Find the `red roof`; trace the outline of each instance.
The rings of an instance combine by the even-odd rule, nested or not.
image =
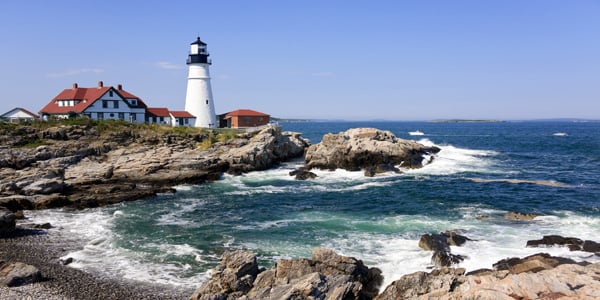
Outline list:
[[[186,111],[170,111],[171,115],[176,118],[196,118],[192,114]]]
[[[253,110],[245,109],[240,109],[228,113],[224,116],[226,117],[241,116],[253,116],[266,117],[270,117],[268,116],[270,115],[259,112]]]
[[[166,108],[147,108],[146,110],[147,114],[148,114],[155,117],[170,117],[169,112],[170,111]]]
[[[146,106],[144,102],[136,96],[123,90],[114,89],[111,85],[106,87],[82,88],[77,88],[65,89],[55,97],[43,108],[39,111],[40,115],[44,113],[49,114],[65,114],[70,112],[81,113],[107,92],[112,89],[124,98],[129,99],[137,99],[138,103],[136,107],[141,108],[145,108]],[[59,106],[56,100],[74,100],[78,101],[80,102],[73,106]]]

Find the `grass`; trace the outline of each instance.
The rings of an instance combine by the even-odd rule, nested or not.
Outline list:
[[[175,127],[153,123],[149,124],[132,123],[124,120],[92,120],[88,118],[71,118],[67,119],[53,119],[46,121],[37,120],[18,124],[0,122],[0,134],[21,135],[26,135],[25,131],[21,131],[18,129],[27,126],[42,130],[54,127],[69,126],[81,126],[89,128],[94,128],[101,134],[129,131],[137,132],[141,134],[155,134],[160,135],[171,134],[186,137],[194,137],[199,141],[199,148],[204,149],[208,149],[214,142],[222,142],[238,137],[239,130],[232,129],[207,129],[192,127]],[[22,146],[32,148],[47,144],[42,140],[33,140]]]

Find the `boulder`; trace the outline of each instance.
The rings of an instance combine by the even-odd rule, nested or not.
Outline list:
[[[311,259],[286,259],[278,261],[274,268],[260,272],[256,265],[256,258],[252,253],[245,251],[235,251],[224,254],[220,264],[213,273],[210,280],[195,291],[191,299],[337,299],[341,300],[356,299],[371,299],[376,295],[383,280],[380,269],[366,267],[361,261],[351,257],[342,256],[330,250],[322,248],[315,248]],[[234,257],[243,257],[238,260]]]
[[[317,176],[316,174],[310,171],[303,167],[302,167],[295,170],[289,172],[290,177],[291,176],[295,176],[295,179],[298,180],[307,180],[316,178]]]
[[[306,165],[308,169],[314,168],[334,170],[338,168],[353,171],[361,169],[374,168],[383,165],[399,166],[406,168],[419,168],[423,166],[423,160],[440,151],[438,147],[428,147],[413,141],[396,138],[392,132],[371,128],[357,128],[334,134],[328,133],[319,144],[309,146],[305,154]]]
[[[241,146],[235,146],[236,141],[230,141],[222,144],[216,147],[227,152],[220,153],[220,158],[229,164],[230,168],[227,173],[237,174],[259,170],[265,170],[278,163],[294,158],[300,157],[304,154],[304,150],[308,145],[308,141],[302,138],[299,133],[286,132],[282,132],[280,127],[270,126],[258,132],[246,141],[242,143],[237,142]]]
[[[419,241],[419,247],[427,251],[432,251],[434,252],[432,256],[431,261],[434,266],[439,268],[446,267],[459,263],[465,259],[465,257],[461,255],[456,255],[451,253],[450,246],[462,246],[467,241],[472,240],[464,236],[459,234],[454,231],[447,231],[437,234],[426,234],[422,235]]]
[[[428,299],[440,297],[451,292],[454,288],[462,283],[465,279],[464,275],[465,269],[461,268],[457,269],[444,267],[444,268],[434,270],[430,273],[422,272],[418,272],[406,275],[400,279],[393,282],[380,294],[374,299],[381,300],[412,299]]]
[[[535,273],[544,270],[550,270],[561,264],[574,264],[578,263],[573,260],[566,258],[550,256],[548,253],[539,253],[523,258],[510,258],[499,261],[493,265],[495,270],[506,270],[510,272],[510,274],[518,274],[526,272]]]
[[[512,212],[505,214],[504,217],[506,219],[516,221],[524,221],[522,220],[528,221],[532,220],[536,217],[538,216],[538,215],[530,213]]]
[[[28,284],[40,281],[42,277],[41,273],[36,267],[19,262],[12,263],[0,261],[0,286],[8,287],[12,287],[17,286]]]
[[[13,211],[22,210],[28,210],[33,209],[34,205],[32,203],[32,196],[16,195],[10,195],[12,196],[0,197],[0,207],[4,207],[9,209]]]
[[[240,297],[248,292],[252,287],[252,285],[259,270],[255,255],[250,251],[236,250],[238,251],[227,252],[223,254],[220,264],[212,271],[211,279],[194,292],[191,299],[222,299],[219,297],[226,297],[224,299]]]
[[[13,213],[9,210],[5,208],[0,208],[0,232],[6,232],[14,230],[16,225],[16,217],[14,213]]]
[[[537,240],[528,240],[526,246],[529,247],[534,247],[553,246],[555,245],[568,247],[570,251],[580,251],[589,252],[593,253],[600,254],[600,243],[594,241],[588,240],[583,240],[578,238],[572,237],[565,237],[557,235],[548,235],[542,237],[544,238]]]

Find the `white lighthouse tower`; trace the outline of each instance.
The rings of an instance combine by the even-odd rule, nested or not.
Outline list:
[[[189,68],[185,107],[184,109],[196,117],[195,127],[212,128],[218,127],[217,124],[212,92],[210,81],[209,66],[211,62],[208,58],[209,54],[206,48],[207,44],[201,41],[199,37],[191,45],[190,53],[187,60],[187,64]]]

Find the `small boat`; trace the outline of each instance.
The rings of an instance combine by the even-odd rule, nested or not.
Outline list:
[[[414,136],[423,136],[424,134],[424,133],[418,130],[409,132],[408,131],[409,135]]]
[[[554,135],[552,136],[568,136],[568,134],[564,132],[557,132],[552,134]]]

